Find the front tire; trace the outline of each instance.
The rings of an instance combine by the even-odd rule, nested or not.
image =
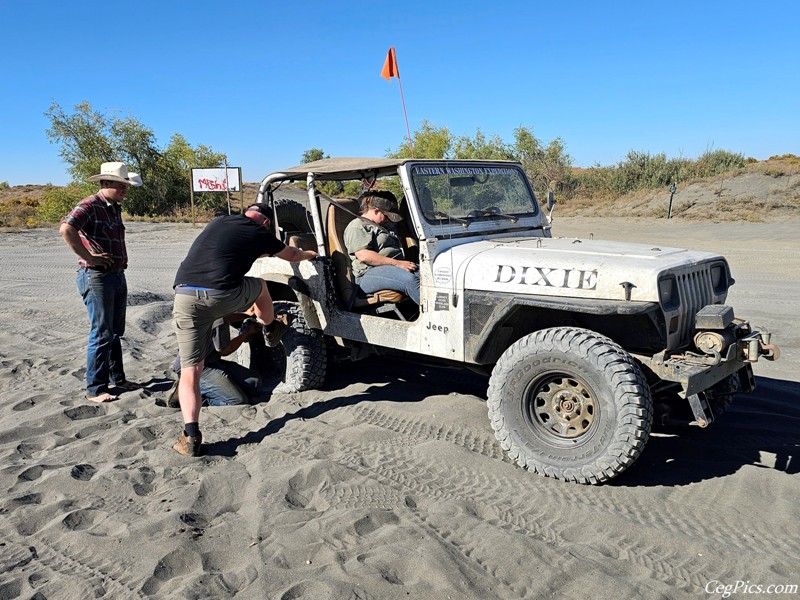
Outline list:
[[[644,375],[631,356],[610,339],[588,330],[576,328],[553,328],[536,332],[520,339],[501,356],[493,371],[489,384],[488,401],[489,417],[497,438],[510,457],[521,466],[537,473],[562,480],[595,484],[604,482],[620,474],[635,462],[648,440],[652,424],[652,400]]]

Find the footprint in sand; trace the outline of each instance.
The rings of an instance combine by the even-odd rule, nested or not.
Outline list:
[[[12,411],[24,411],[29,409],[36,405],[35,401],[31,397],[31,399],[24,400],[12,406]]]
[[[19,497],[10,499],[0,510],[0,513],[10,513],[20,507],[41,504],[42,498],[42,494],[38,493],[30,493]]]
[[[39,479],[44,471],[45,467],[41,465],[36,465],[24,470],[18,475],[18,479],[24,481],[33,481]]]
[[[89,464],[78,464],[73,467],[70,474],[72,478],[82,481],[87,481],[91,479],[96,472],[96,468]]]
[[[155,595],[161,587],[173,579],[189,576],[195,576],[203,573],[203,566],[202,557],[194,551],[183,548],[179,548],[174,551],[162,557],[156,565],[152,575],[142,586],[141,591],[147,595]]]
[[[72,420],[81,420],[95,417],[106,414],[105,408],[101,406],[76,406],[78,407],[71,408],[64,411],[65,416]]]

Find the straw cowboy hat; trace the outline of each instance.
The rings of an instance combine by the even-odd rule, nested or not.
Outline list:
[[[89,177],[88,181],[110,181],[121,182],[129,185],[142,186],[142,181],[140,175],[132,172],[129,173],[127,165],[121,162],[106,162],[101,165],[100,174]]]

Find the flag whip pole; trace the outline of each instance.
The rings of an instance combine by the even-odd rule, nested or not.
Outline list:
[[[401,98],[407,131],[408,140],[411,153],[411,157],[414,158],[414,154],[412,138],[410,133],[410,129],[404,100],[403,91],[401,80],[398,73],[398,80]]]
[[[413,144],[408,120],[407,113],[399,70],[397,64],[395,51],[394,47],[390,47],[385,60],[381,74],[388,82],[392,77],[396,77],[398,80],[405,121],[407,129],[407,133],[411,155],[412,158],[414,158]]]

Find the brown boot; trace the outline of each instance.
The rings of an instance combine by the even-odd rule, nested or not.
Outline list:
[[[185,456],[196,457],[201,455],[202,434],[198,433],[197,437],[191,436],[186,436],[184,431],[182,431],[178,440],[173,446],[173,449]]]

